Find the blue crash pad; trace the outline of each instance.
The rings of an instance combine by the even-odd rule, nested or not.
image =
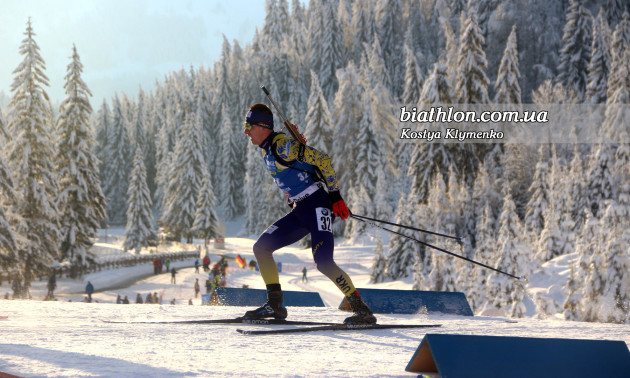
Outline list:
[[[262,289],[236,288],[217,287],[212,295],[210,302],[211,305],[236,306],[259,306],[265,303],[267,299],[266,290]],[[307,307],[325,307],[322,299],[319,293],[313,292],[283,291],[283,300],[285,306]]]
[[[405,371],[421,373],[437,373],[442,377],[512,377],[630,377],[630,352],[624,341],[514,337],[443,334],[426,334],[407,367]]]
[[[374,313],[391,314],[409,314],[424,313],[433,314],[437,313],[467,316],[473,316],[471,308],[464,294],[460,292],[446,292],[403,290],[373,289],[360,288],[358,289],[363,300],[371,309]],[[339,308],[343,310],[350,310],[350,306],[344,298]]]

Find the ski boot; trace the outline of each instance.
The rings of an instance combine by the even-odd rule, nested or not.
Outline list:
[[[353,324],[357,325],[370,324],[376,324],[376,318],[373,314],[371,310],[363,301],[360,296],[359,292],[356,290],[348,297],[346,297],[350,305],[354,315],[349,317],[344,320],[344,324]]]
[[[247,311],[243,317],[247,319],[261,319],[266,318],[285,319],[287,316],[287,309],[283,305],[283,294],[280,288],[273,285],[268,286],[275,286],[271,288],[267,287],[267,302],[263,305],[255,310]]]

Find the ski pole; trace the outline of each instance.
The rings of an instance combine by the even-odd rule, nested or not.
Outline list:
[[[353,213],[353,217],[383,223],[394,226],[421,232],[438,236],[440,236],[456,240],[460,245],[463,241],[462,238],[454,236],[439,233],[431,231],[421,229],[405,225],[390,222],[383,220],[368,217],[360,215],[354,214]]]
[[[372,222],[359,218],[352,214],[349,216],[355,219],[382,229],[388,232],[402,236],[423,245],[437,250],[446,253],[450,255],[467,261],[485,268],[489,269],[498,273],[506,275],[517,280],[525,279],[523,276],[519,277],[487,265],[454,253],[436,246],[430,244],[417,239],[389,229]]]
[[[276,103],[271,97],[270,93],[263,84],[261,88],[276,110],[279,114],[283,121],[285,127],[289,132],[293,139],[297,141],[302,144],[306,144],[306,142],[302,136],[298,132],[296,128],[281,111]]]

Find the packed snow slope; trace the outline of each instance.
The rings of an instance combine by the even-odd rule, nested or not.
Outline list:
[[[630,346],[630,325],[569,322],[555,318],[541,319],[537,316],[518,319],[485,316],[465,317],[442,315],[378,315],[379,324],[441,323],[441,328],[389,330],[320,332],[304,334],[256,336],[238,334],[235,329],[244,327],[255,329],[285,326],[216,325],[110,324],[102,320],[135,321],[153,321],[239,317],[250,308],[202,306],[200,297],[195,298],[193,287],[196,278],[203,284],[208,275],[201,269],[198,275],[192,267],[194,260],[177,262],[176,284],[171,284],[171,274],[152,275],[152,265],[98,272],[75,281],[64,278],[58,281],[58,301],[41,301],[45,294],[45,282],[36,283],[32,290],[33,300],[0,300],[0,316],[9,316],[0,322],[0,371],[23,376],[138,376],[142,377],[251,376],[417,376],[404,370],[426,333],[621,340]],[[340,322],[349,314],[336,309],[343,298],[330,281],[313,268],[310,250],[289,247],[276,253],[276,260],[283,263],[281,283],[285,290],[315,291],[320,293],[327,307],[317,308],[289,307],[289,320]],[[368,283],[373,256],[371,245],[341,245],[336,249],[336,260],[352,277],[357,287],[371,287],[395,289],[411,289],[411,281],[388,282],[376,285]],[[228,271],[227,286],[235,287],[265,288],[258,272],[239,268],[233,261]],[[213,264],[221,254],[240,255],[248,261],[253,257],[251,250],[254,238],[226,238],[226,251],[211,250]],[[138,292],[145,298],[150,291],[162,296],[162,305],[134,304]],[[95,303],[84,303],[82,290],[89,279],[97,289],[108,289],[94,294]],[[561,279],[565,273],[560,262],[549,268]],[[115,304],[117,295],[128,296],[132,305]],[[545,276],[545,285],[553,286],[559,284],[550,276]],[[308,268],[308,282],[301,282],[303,266]],[[532,282],[532,291],[545,290]],[[7,287],[5,282],[0,289],[4,295]],[[142,280],[135,282],[136,277],[148,277]]]

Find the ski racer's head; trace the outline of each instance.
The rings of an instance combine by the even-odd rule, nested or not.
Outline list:
[[[258,103],[252,105],[249,109],[246,115],[244,126],[245,127],[244,134],[248,136],[252,144],[259,145],[273,132],[273,115],[269,107],[263,104]]]

